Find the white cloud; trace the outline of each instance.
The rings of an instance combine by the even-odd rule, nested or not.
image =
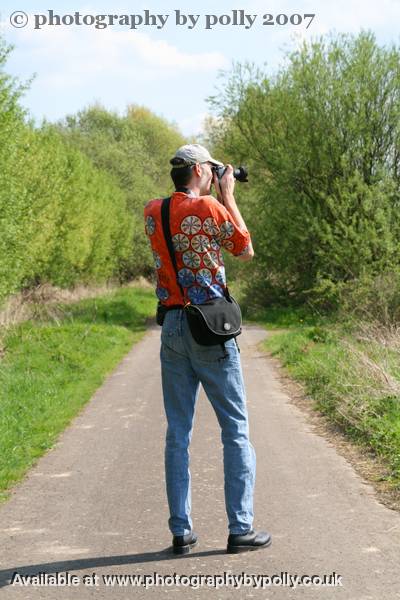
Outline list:
[[[156,41],[151,39],[148,35],[140,33],[136,33],[133,40],[133,44],[138,54],[146,64],[159,67],[193,71],[197,70],[213,72],[217,68],[225,67],[229,61],[219,52],[208,52],[191,54],[181,52],[177,48],[162,40]]]
[[[29,56],[29,62],[35,70],[41,70],[43,61],[49,77],[60,86],[64,77],[67,84],[84,82],[87,77],[91,78],[107,72],[114,77],[119,76],[137,81],[143,78],[147,81],[179,72],[183,75],[197,71],[214,72],[216,68],[227,67],[228,61],[221,52],[191,52],[183,51],[163,39],[155,39],[146,33],[119,28],[98,30],[87,26],[69,26],[58,27],[54,26],[36,30],[26,28],[14,31],[14,35],[17,39],[18,52],[23,53],[25,48]]]

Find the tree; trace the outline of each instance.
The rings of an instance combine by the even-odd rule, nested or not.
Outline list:
[[[238,161],[244,159],[249,163],[252,183],[248,224],[253,233],[256,256],[249,274],[249,287],[253,296],[258,290],[261,303],[275,298],[303,300],[318,295],[330,303],[335,303],[335,292],[345,283],[361,277],[367,272],[372,276],[386,269],[395,269],[399,266],[400,238],[398,214],[399,207],[400,131],[400,53],[397,47],[378,47],[372,32],[361,32],[357,37],[344,34],[303,44],[299,49],[288,54],[288,64],[271,77],[249,64],[236,64],[221,92],[208,100],[214,111],[225,123],[216,142]]]
[[[147,276],[153,273],[154,263],[149,244],[144,232],[143,211],[144,206],[149,199],[166,195],[171,187],[169,158],[173,155],[177,147],[184,143],[182,136],[162,118],[158,117],[145,108],[131,105],[127,108],[126,115],[121,116],[97,104],[79,112],[75,115],[69,115],[55,126],[62,133],[66,141],[87,155],[95,166],[107,172],[124,193],[127,207],[131,215],[133,230],[130,254],[120,267],[120,280],[127,280],[139,275]]]

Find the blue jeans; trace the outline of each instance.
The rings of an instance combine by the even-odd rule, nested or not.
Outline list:
[[[256,465],[255,451],[249,440],[249,430],[245,391],[238,347],[234,338],[225,343],[226,358],[220,345],[210,346],[200,346],[192,337],[184,311],[178,309],[167,312],[162,326],[160,355],[164,404],[167,421],[165,453],[165,466],[166,486],[170,515],[168,523],[172,535],[183,535],[192,531],[191,508],[191,477],[189,467],[189,447],[192,435],[194,411],[201,383],[217,417],[221,430],[224,464],[224,490],[229,532],[233,534],[245,533],[253,527],[253,499]]]

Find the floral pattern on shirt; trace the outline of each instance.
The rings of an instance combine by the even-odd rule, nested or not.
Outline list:
[[[156,295],[164,305],[182,304],[189,301],[194,304],[201,304],[210,299],[223,296],[226,285],[226,276],[222,252],[222,248],[237,256],[241,254],[250,243],[250,233],[239,228],[226,208],[211,196],[191,196],[182,192],[175,192],[172,196],[170,206],[170,228],[177,266],[179,282],[185,292],[183,298],[169,254],[163,231],[161,216],[162,199],[155,199],[148,202],[144,208],[145,232],[148,237],[153,254],[157,277]]]

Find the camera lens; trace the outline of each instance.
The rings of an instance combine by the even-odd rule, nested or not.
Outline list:
[[[238,168],[234,168],[233,173],[233,175],[238,182],[248,182],[248,173],[247,168],[243,166],[239,166]],[[227,167],[223,166],[215,166],[211,168],[216,174],[219,180],[222,178],[225,172]]]
[[[240,167],[234,169],[233,174],[237,181],[242,182],[248,182],[248,172],[245,166],[238,166]]]

